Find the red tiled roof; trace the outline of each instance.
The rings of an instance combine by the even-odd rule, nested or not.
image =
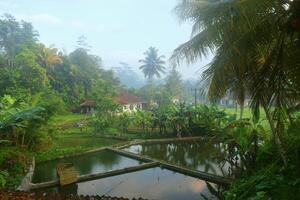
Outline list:
[[[116,98],[117,103],[123,105],[133,103],[142,103],[142,100],[138,97],[134,95],[127,92],[121,92]]]
[[[81,108],[82,106],[86,106],[95,107],[96,106],[96,102],[93,100],[85,100],[81,105],[80,103]]]

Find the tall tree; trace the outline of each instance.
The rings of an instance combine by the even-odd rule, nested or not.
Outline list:
[[[40,92],[44,90],[48,84],[48,79],[46,75],[46,70],[39,65],[36,60],[36,55],[30,49],[26,48],[23,48],[17,55],[15,59],[16,64],[18,67],[18,79],[16,80],[18,84],[18,87],[23,88],[26,92],[26,90],[30,92],[29,94],[35,94]]]
[[[87,98],[88,95],[91,90],[92,85],[91,87],[93,81],[100,78],[101,74],[100,73],[101,64],[101,60],[100,58],[93,55],[88,54],[86,50],[82,48],[78,48],[69,55],[70,60],[72,64],[76,65],[78,71],[78,75],[83,85],[84,91],[84,96]]]
[[[171,70],[166,78],[166,82],[165,86],[167,90],[168,90],[172,97],[173,98],[182,98],[183,94],[183,82],[181,76],[181,75],[175,68],[171,68],[173,69]]]
[[[164,74],[166,69],[164,65],[165,65],[165,61],[162,59],[166,58],[162,55],[160,57],[158,54],[158,49],[157,49],[153,47],[149,47],[149,49],[144,53],[145,57],[145,59],[142,59],[138,61],[143,64],[140,68],[143,72],[145,76],[148,80],[152,80],[155,76],[159,78],[160,78],[161,74]]]
[[[91,46],[88,44],[87,39],[84,35],[80,35],[82,36],[79,36],[77,41],[77,45],[79,49],[82,49],[88,52],[89,50],[90,52]]]
[[[38,32],[34,31],[33,26],[29,23],[23,21],[19,22],[12,16],[8,14],[5,15],[0,18],[0,49],[5,51],[6,56],[9,63],[10,64],[12,63],[10,63],[13,58],[18,52],[25,43],[29,42],[33,42],[37,41]]]
[[[38,47],[37,58],[39,63],[43,68],[47,69],[51,68],[56,65],[62,63],[62,59],[61,58],[58,54],[58,50],[56,48],[50,47],[49,48],[44,45],[45,44],[40,43],[39,45],[38,43]]]
[[[252,107],[255,118],[258,118],[260,105],[263,108],[267,117],[276,143],[283,161],[287,165],[279,135],[283,130],[282,116],[287,114],[287,108],[294,104],[296,99],[299,100],[299,90],[295,87],[299,82],[300,74],[295,71],[299,69],[300,45],[299,39],[300,21],[300,2],[287,0],[281,1],[277,0],[273,1],[263,0],[250,0],[240,1],[236,0],[228,1],[216,1],[182,0],[178,5],[176,9],[179,15],[182,20],[190,20],[194,22],[191,39],[176,49],[173,56],[174,61],[179,61],[185,57],[190,63],[214,51],[215,56],[205,73],[205,78],[210,81],[209,90],[209,94],[210,98],[224,96],[228,90],[234,91],[238,100],[242,102],[246,89],[250,92],[252,99]]]

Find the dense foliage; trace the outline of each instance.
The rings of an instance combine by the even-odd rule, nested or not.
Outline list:
[[[10,152],[19,152],[31,150],[38,150],[47,146],[51,145],[52,135],[53,131],[48,123],[52,116],[76,110],[84,99],[93,99],[97,100],[97,106],[99,110],[107,110],[107,106],[113,104],[112,99],[119,87],[119,81],[114,76],[112,71],[107,71],[102,68],[101,58],[89,54],[83,37],[78,43],[79,47],[69,54],[64,53],[60,51],[53,46],[47,47],[38,40],[38,34],[31,24],[23,21],[19,22],[12,15],[5,15],[0,18],[0,127],[0,140],[1,150],[0,155],[1,159],[0,164],[0,187],[17,185],[18,176],[21,176],[24,170],[11,171],[7,171],[8,163],[18,168],[20,162],[24,166],[16,154],[15,159]],[[1,146],[5,144],[5,148]]]
[[[35,95],[43,95],[43,93],[52,94],[52,96],[48,95],[48,99],[55,98],[60,98],[68,108],[76,108],[84,99],[93,97],[93,93],[106,92],[102,89],[98,89],[110,86],[110,91],[119,86],[118,80],[114,77],[112,71],[105,71],[102,67],[101,58],[89,54],[87,49],[80,46],[74,51],[67,55],[53,47],[47,47],[38,41],[38,34],[29,23],[16,21],[11,15],[4,15],[0,21],[0,47],[1,51],[0,56],[0,88],[1,86],[0,96],[6,95],[10,95],[26,102],[31,102]]]
[[[158,49],[151,47],[145,52],[145,58],[140,61],[140,68],[148,80],[147,84],[138,89],[129,90],[147,102],[147,108],[136,112],[120,113],[115,98],[119,90],[123,89],[112,71],[103,70],[101,58],[89,53],[89,46],[83,36],[79,38],[77,49],[70,53],[61,52],[53,46],[48,47],[39,41],[37,32],[31,24],[23,21],[19,22],[13,16],[5,15],[0,20],[0,187],[15,187],[24,173],[28,160],[26,154],[30,150],[41,159],[78,152],[89,149],[89,147],[74,146],[63,148],[54,148],[47,152],[35,154],[37,150],[53,145],[54,131],[64,129],[50,122],[54,115],[72,111],[76,112],[81,102],[89,98],[96,102],[95,109],[84,123],[75,121],[82,134],[82,126],[89,126],[89,131],[94,136],[111,132],[128,138],[133,134],[135,138],[150,137],[170,137],[197,136],[214,137],[223,152],[223,166],[228,166],[224,175],[235,179],[230,188],[218,188],[214,193],[221,199],[296,199],[300,194],[300,138],[299,134],[300,126],[299,110],[300,106],[300,59],[299,43],[300,23],[300,2],[296,0],[243,0],[181,0],[175,9],[181,20],[193,22],[192,38],[177,48],[171,59],[177,65],[184,59],[191,62],[212,53],[214,57],[204,73],[201,82],[196,84],[185,82],[175,67],[171,69],[164,80],[153,79],[166,73],[164,57],[159,55]],[[200,104],[190,104],[193,94],[191,88],[197,90],[202,87],[202,101],[216,102],[230,93],[240,107],[240,117],[236,113],[231,115],[216,106]],[[249,97],[252,115],[244,117],[245,100]],[[209,190],[215,189],[207,183]]]
[[[295,117],[295,112],[299,106],[299,60],[300,56],[299,47],[300,19],[299,14],[300,2],[287,0],[282,1],[254,0],[238,1],[240,0],[218,1],[182,0],[175,9],[181,20],[193,22],[192,38],[174,51],[173,60],[178,63],[183,59],[192,62],[211,53],[215,54],[214,58],[204,73],[203,78],[208,86],[207,96],[212,100],[219,99],[231,92],[236,100],[240,105],[242,114],[246,97],[251,98],[252,118],[254,127],[250,126],[247,121],[242,121],[231,126],[242,126],[244,130],[230,133],[225,136],[226,141],[234,139],[233,148],[233,153],[238,153],[240,159],[245,160],[243,168],[238,167],[240,172],[239,178],[243,177],[227,195],[227,199],[267,199],[271,198],[286,199],[291,199],[299,194],[299,178],[299,171],[293,168],[298,162],[300,156],[294,152],[299,152],[299,145],[290,145],[290,138],[298,140],[299,136],[289,129],[299,123]],[[264,111],[272,134],[271,141],[259,138],[256,134],[264,132],[256,126],[260,116],[260,107]],[[277,159],[272,159],[267,154],[263,154],[266,150]],[[238,143],[235,139],[245,138]],[[264,155],[257,157],[257,152]],[[277,184],[281,181],[287,184]],[[282,191],[280,186],[284,187]],[[281,192],[279,196],[275,195]]]

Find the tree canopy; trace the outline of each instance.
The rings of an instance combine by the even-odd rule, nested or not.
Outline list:
[[[185,59],[189,62],[193,62],[202,56],[206,56],[210,53],[214,53],[214,58],[204,73],[203,78],[209,82],[208,96],[212,99],[223,97],[228,91],[232,91],[237,101],[242,105],[247,93],[251,98],[251,105],[255,118],[259,117],[260,107],[263,107],[271,127],[276,142],[284,159],[279,136],[280,129],[284,128],[283,115],[289,115],[289,109],[294,106],[299,100],[299,85],[300,75],[299,71],[300,45],[299,41],[300,20],[299,15],[300,5],[300,1],[288,1],[250,0],[240,1],[236,0],[224,1],[218,1],[182,0],[175,9],[181,20],[193,22],[192,38],[187,42],[178,47],[174,52],[172,59],[178,63],[181,59]]]

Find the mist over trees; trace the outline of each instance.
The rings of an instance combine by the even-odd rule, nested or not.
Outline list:
[[[38,40],[38,33],[34,29],[31,24],[23,21],[19,22],[12,15],[4,15],[0,21],[0,46],[1,50],[0,57],[0,88],[1,86],[0,96],[5,95],[9,95],[17,97],[21,100],[26,102],[30,102],[37,96],[43,96],[43,94],[52,94],[53,98],[59,97],[65,104],[68,108],[78,106],[80,102],[87,98],[92,98],[94,90],[103,91],[98,87],[111,87],[108,91],[109,93],[114,91],[114,88],[118,88],[120,84],[118,79],[114,76],[112,71],[103,69],[101,58],[97,56],[88,53],[88,46],[82,37],[80,38],[79,47],[69,54],[64,53],[52,46],[48,47]],[[101,80],[101,84],[96,84]]]
[[[138,88],[142,87],[145,83],[145,82],[136,72],[132,70],[131,66],[129,66],[129,64],[122,62],[120,62],[119,66],[115,67],[112,68],[116,76],[117,77],[118,77],[121,83],[124,87],[131,88]]]

